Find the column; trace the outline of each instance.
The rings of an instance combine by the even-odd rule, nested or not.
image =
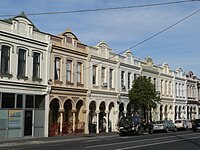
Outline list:
[[[109,110],[107,110],[105,111],[106,115],[106,133],[109,132],[109,117],[108,119],[109,115]]]
[[[96,110],[97,118],[97,124],[96,129],[96,133],[99,133],[99,115],[100,111],[98,110]]]
[[[59,109],[60,117],[60,131],[59,131],[62,136],[63,123],[63,115],[64,109]]]
[[[125,118],[127,115],[127,111],[125,110],[123,111]]]
[[[73,129],[72,127],[73,133],[75,133],[75,129],[76,125],[75,122],[76,120],[75,115],[77,111],[76,108],[72,108],[71,112],[73,113],[73,120],[72,122],[73,126],[72,124]]]

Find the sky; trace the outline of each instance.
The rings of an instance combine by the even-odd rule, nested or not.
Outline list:
[[[127,9],[100,11],[95,11],[80,13],[68,13],[48,15],[26,15],[40,31],[56,35],[64,32],[69,27],[81,42],[87,45],[93,46],[97,45],[100,41],[104,41],[114,53],[120,53],[165,29],[189,15],[200,9],[200,1],[193,1],[183,3],[159,6],[146,7],[142,7]],[[162,33],[147,41],[131,49],[131,51],[135,58],[143,60],[148,57],[152,58],[155,65],[159,65],[166,63],[169,65],[170,69],[175,70],[179,67],[182,68],[185,73],[191,71],[200,79],[200,11],[185,20]],[[100,0],[16,0],[1,0],[0,7],[0,19],[10,18],[11,17],[6,15],[17,15],[23,11],[27,14],[54,12],[63,12],[77,10],[93,9],[114,7],[118,7],[159,3],[179,1],[181,0]]]

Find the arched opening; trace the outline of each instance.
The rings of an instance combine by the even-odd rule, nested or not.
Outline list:
[[[189,110],[189,105],[187,108],[187,119],[191,120],[190,119],[190,116],[189,113],[190,115]]]
[[[105,106],[105,102],[101,102],[100,106],[99,107],[100,112],[99,115],[99,132],[105,132],[106,130],[106,121]]]
[[[123,110],[124,112],[124,103],[120,103],[119,108],[119,118],[123,117],[124,115]]]
[[[191,106],[190,109],[190,117],[191,121],[193,119],[192,116],[192,111],[193,113],[192,108]]]
[[[162,109],[163,106],[161,104],[160,109],[160,120],[163,120],[163,113],[162,111],[163,107]]]
[[[164,109],[164,114],[165,118],[163,118],[167,120],[168,118],[168,113],[167,106],[168,108],[167,104]]]
[[[73,115],[71,111],[72,109],[72,103],[70,99],[69,99],[65,101],[64,106],[63,122],[63,130],[62,128],[63,134],[69,134],[73,132],[72,129],[73,119]]]
[[[178,112],[179,110],[178,115],[178,119],[181,119],[181,106],[179,106],[179,108]]]
[[[78,133],[84,133],[85,126],[86,114],[85,109],[83,104],[84,104],[82,100],[79,100],[77,104],[76,103],[76,108],[77,112],[76,115],[75,119],[76,117],[75,126],[75,132]]]
[[[114,123],[115,125],[114,120],[114,104],[112,101],[109,105],[109,110],[108,123],[108,131],[110,132],[114,130]]]
[[[59,128],[60,124],[59,123],[59,118],[58,120],[59,116],[59,106],[60,108],[59,104],[59,100],[55,98],[56,99],[53,99],[50,103],[49,108],[50,106],[49,117],[49,136],[54,136],[59,134]]]
[[[89,129],[89,133],[96,133],[97,118],[96,111],[95,113],[96,109],[96,103],[93,101],[92,101],[89,106],[89,113],[88,120],[89,126],[88,124]]]
[[[175,106],[175,111],[174,109],[175,113],[175,117],[174,115],[175,118],[174,119],[176,120],[178,116],[177,111],[177,106]]]

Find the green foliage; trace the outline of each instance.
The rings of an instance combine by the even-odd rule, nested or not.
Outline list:
[[[160,101],[160,96],[159,92],[156,91],[153,83],[151,83],[150,79],[147,78],[142,76],[140,76],[135,80],[133,82],[132,87],[130,91],[129,92],[129,97],[130,103],[134,105],[134,109],[137,110],[140,108],[147,109],[154,108],[156,107],[156,103]]]

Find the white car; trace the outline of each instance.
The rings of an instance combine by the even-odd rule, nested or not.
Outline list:
[[[184,119],[179,119],[175,120],[174,124],[176,125],[177,129],[181,129],[188,130],[191,128],[191,122],[188,121],[190,120]]]

